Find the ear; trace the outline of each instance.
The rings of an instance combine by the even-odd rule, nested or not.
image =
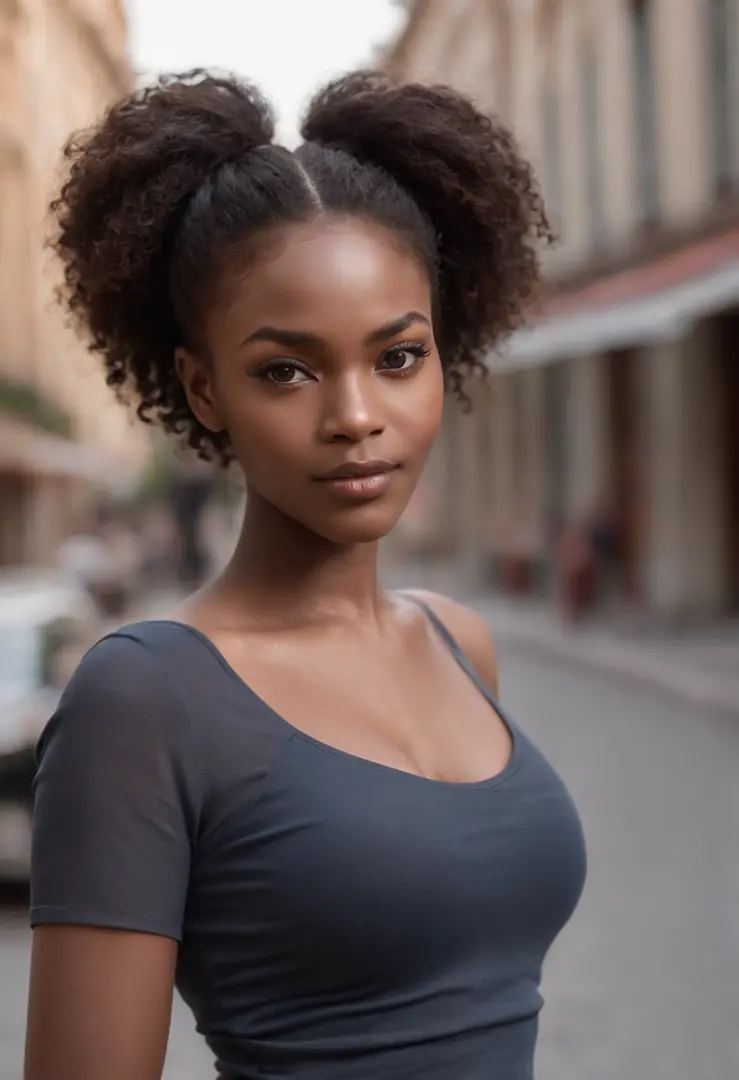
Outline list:
[[[217,403],[217,399],[214,389],[212,368],[207,362],[185,348],[177,348],[175,352],[175,365],[177,373],[186,395],[190,408],[198,421],[208,430],[214,433],[224,431],[224,426]]]

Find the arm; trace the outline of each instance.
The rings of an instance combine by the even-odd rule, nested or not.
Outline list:
[[[428,605],[446,626],[473,667],[478,677],[491,692],[494,697],[498,697],[499,683],[497,657],[490,629],[484,619],[474,611],[457,602],[442,595],[430,591],[413,589],[409,592]]]
[[[174,940],[148,934],[68,925],[44,925],[34,929],[26,1047],[25,1080],[161,1080],[169,1030],[177,946]]]
[[[142,645],[128,637],[112,637],[96,645],[80,665],[41,739],[35,791],[31,899],[31,919],[34,931],[24,1080],[160,1080],[168,1037],[175,967],[189,882],[191,852],[199,812],[198,767],[185,714],[170,692],[160,667]]]

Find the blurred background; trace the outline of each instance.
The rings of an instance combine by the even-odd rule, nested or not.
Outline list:
[[[301,105],[322,81],[359,64],[379,67],[402,79],[451,83],[512,125],[540,178],[559,243],[544,255],[545,289],[528,322],[489,359],[489,378],[469,386],[470,410],[450,399],[441,436],[415,498],[383,554],[386,580],[441,589],[471,603],[488,618],[499,644],[504,702],[562,770],[580,805],[590,845],[591,878],[582,907],[549,959],[539,1060],[540,1080],[729,1080],[739,1075],[739,210],[739,0],[219,0],[1,0],[0,5],[0,877],[7,885],[0,911],[0,1080],[20,1077],[29,939],[23,909],[34,741],[80,654],[110,625],[158,614],[217,569],[230,550],[244,497],[238,482],[170,447],[113,402],[98,367],[53,304],[58,273],[45,248],[48,202],[60,175],[60,149],[71,132],[92,122],[107,104],[156,71],[201,65],[235,70],[256,80],[278,105],[283,140],[295,142]],[[185,1012],[177,1008],[166,1080],[206,1080],[212,1070]]]

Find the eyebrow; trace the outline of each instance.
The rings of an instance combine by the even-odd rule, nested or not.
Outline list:
[[[244,345],[256,342],[269,342],[288,347],[316,347],[324,343],[320,336],[307,331],[291,330],[265,325],[248,336],[242,343]],[[402,333],[415,323],[420,323],[430,328],[431,324],[429,318],[420,312],[414,310],[406,313],[371,332],[364,340],[367,345],[376,344]]]
[[[415,323],[421,323],[430,328],[430,320],[420,312],[412,310],[396,319],[389,322],[380,327],[367,336],[365,340],[365,344],[376,344],[402,333]]]

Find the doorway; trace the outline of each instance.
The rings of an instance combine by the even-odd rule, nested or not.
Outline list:
[[[639,392],[638,371],[639,354],[634,350],[622,350],[606,355],[606,375],[608,430],[607,434],[610,468],[610,509],[616,534],[615,585],[618,598],[632,605],[643,600],[643,580],[645,517],[645,456]]]
[[[727,595],[727,607],[731,613],[739,613],[739,312],[723,315],[719,321],[719,347],[716,354],[720,409],[719,421],[722,441],[721,450],[725,498],[724,510]]]
[[[568,373],[565,363],[556,363],[544,369],[544,399],[543,406],[545,467],[546,471],[544,524],[545,532],[544,540],[550,566],[553,571],[553,557],[566,518],[567,452],[567,411]]]

